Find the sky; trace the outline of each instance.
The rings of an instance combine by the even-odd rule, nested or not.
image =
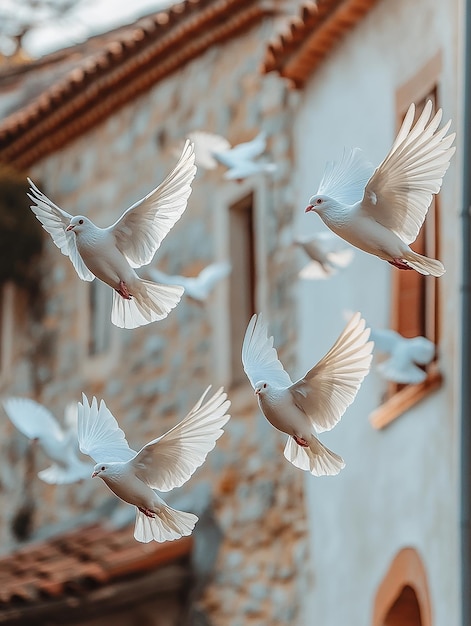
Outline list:
[[[66,18],[45,23],[34,28],[25,39],[25,49],[32,57],[38,57],[53,51],[79,42],[93,35],[110,30],[118,26],[130,23],[142,16],[177,3],[177,0],[124,0],[87,0],[77,3],[77,7],[70,12]]]

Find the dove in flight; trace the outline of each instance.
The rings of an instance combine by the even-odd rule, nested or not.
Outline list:
[[[353,249],[342,239],[329,231],[324,231],[305,236],[300,236],[295,239],[294,243],[302,248],[307,255],[311,258],[311,262],[304,266],[299,273],[299,278],[307,280],[326,279],[334,275],[341,269],[346,267],[352,262],[354,255]]]
[[[415,106],[411,104],[391,150],[371,176],[368,165],[357,148],[345,154],[339,163],[328,163],[316,194],[310,198],[306,212],[315,211],[333,232],[357,248],[387,261],[400,269],[413,269],[424,275],[441,276],[446,270],[440,261],[423,256],[412,250],[409,246],[417,237],[432,200],[432,196],[440,191],[443,178],[455,149],[452,145],[456,133],[447,135],[451,120],[441,130],[437,130],[443,115],[440,108],[432,119],[432,102],[428,101],[414,126]]]
[[[67,405],[64,417],[65,431],[47,408],[32,399],[24,398],[10,397],[3,400],[3,407],[13,425],[24,435],[33,441],[37,441],[48,458],[52,461],[52,465],[38,473],[39,478],[49,484],[68,484],[82,480],[90,475],[91,465],[80,460],[78,456],[77,439],[77,414],[76,403]]]
[[[154,491],[166,492],[183,485],[203,462],[223,432],[222,428],[230,417],[226,412],[231,404],[221,388],[205,402],[209,387],[184,419],[162,436],[149,442],[138,452],[130,449],[124,433],[102,399],[99,404],[94,396],[90,405],[84,393],[82,403],[78,403],[78,437],[80,450],[95,460],[96,464],[91,477],[99,476],[119,499],[136,507],[135,539],[141,542],[173,540],[191,533],[198,519],[194,514],[176,510],[168,506]]]
[[[191,183],[196,173],[193,145],[187,141],[176,167],[160,185],[125,211],[115,223],[106,228],[100,228],[84,215],[73,216],[61,209],[50,200],[28,178],[31,188],[29,198],[35,203],[31,209],[63,254],[69,256],[80,278],[91,282],[96,277],[114,289],[111,320],[118,327],[131,329],[165,318],[180,300],[184,288],[174,285],[160,285],[140,278],[133,269],[149,263],[167,234],[185,210],[191,190]]]
[[[378,365],[377,369],[385,379],[401,384],[417,384],[422,382],[427,378],[427,373],[417,365],[428,365],[433,359],[436,352],[436,346],[432,341],[422,336],[418,336],[411,338],[406,338],[392,329],[371,329],[371,337],[374,342],[376,351],[389,354],[389,358]]]
[[[363,380],[371,365],[373,343],[368,341],[369,329],[365,329],[365,322],[358,312],[349,322],[329,352],[295,384],[283,367],[273,346],[273,337],[268,337],[267,327],[261,315],[254,315],[248,325],[242,346],[242,360],[245,371],[258,397],[259,407],[266,418],[276,429],[289,435],[284,451],[285,458],[298,468],[309,471],[316,476],[337,474],[345,465],[343,459],[323,445],[314,434],[332,429],[341,418],[348,406],[352,403]]]
[[[224,179],[241,181],[246,178],[253,175],[266,172],[274,172],[277,168],[275,164],[256,160],[266,150],[266,133],[263,131],[250,141],[232,147],[228,140],[219,135],[203,131],[194,131],[187,136],[195,145],[196,164],[206,169],[215,169],[219,163],[228,168],[224,175]]]
[[[150,278],[163,284],[175,284],[180,285],[185,289],[184,294],[199,302],[205,302],[216,285],[216,284],[228,275],[231,271],[231,264],[227,262],[216,262],[207,266],[195,277],[188,277],[176,275],[170,276],[161,271],[156,268],[149,268],[148,271]]]

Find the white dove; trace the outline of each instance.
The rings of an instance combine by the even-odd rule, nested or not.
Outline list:
[[[273,172],[277,170],[276,164],[254,160],[263,154],[266,148],[266,133],[263,131],[250,141],[232,147],[228,140],[219,135],[203,131],[194,131],[187,136],[195,145],[196,163],[205,169],[216,169],[218,162],[228,168],[224,175],[226,179],[240,181],[252,175],[267,172]]]
[[[315,211],[332,231],[356,247],[387,261],[400,269],[414,269],[424,275],[441,276],[446,270],[440,261],[423,256],[413,251],[409,246],[417,237],[431,203],[432,195],[438,193],[455,148],[451,146],[455,137],[454,133],[446,137],[451,121],[437,132],[443,112],[440,108],[431,121],[432,104],[429,100],[414,127],[415,105],[411,104],[395,141],[389,153],[369,179],[365,180],[368,170],[366,164],[362,165],[359,150],[353,150],[337,164],[328,163],[316,195],[311,197],[305,212]],[[364,191],[362,198],[358,200],[358,190]]]
[[[38,473],[39,478],[49,484],[67,484],[79,481],[89,476],[91,467],[91,463],[85,463],[78,458],[77,439],[77,415],[76,402],[66,406],[64,420],[67,430],[63,429],[50,411],[36,401],[26,398],[11,397],[3,400],[3,406],[9,418],[16,428],[28,438],[39,443],[44,452],[52,462],[51,466]]]
[[[200,302],[204,302],[209,296],[211,292],[219,281],[226,277],[231,272],[231,264],[227,262],[216,262],[207,266],[195,277],[187,277],[178,275],[170,276],[161,271],[156,268],[148,268],[148,274],[152,279],[163,284],[174,284],[181,285],[184,289],[186,295]]]
[[[289,435],[283,454],[292,464],[317,476],[337,474],[345,465],[343,459],[323,445],[314,434],[332,429],[352,402],[371,364],[373,343],[368,341],[369,331],[358,312],[350,321],[330,351],[298,381],[294,383],[280,362],[273,344],[273,337],[268,337],[267,328],[261,316],[254,315],[250,321],[243,341],[242,358],[244,369],[255,391],[262,413],[275,428]]]
[[[299,236],[294,241],[295,244],[303,248],[304,252],[312,259],[310,263],[303,267],[299,273],[299,278],[308,280],[323,279],[328,278],[335,274],[340,269],[346,267],[352,262],[354,255],[353,249],[342,239],[329,231],[325,231],[312,234],[308,236]]]
[[[30,199],[36,203],[30,207],[62,253],[69,256],[81,280],[92,281],[96,276],[114,289],[111,321],[118,327],[133,328],[165,318],[180,300],[183,290],[181,286],[165,286],[140,279],[134,269],[150,262],[162,241],[186,208],[188,198],[191,192],[191,184],[196,172],[193,147],[188,141],[175,168],[160,185],[125,211],[115,223],[107,228],[99,228],[85,216],[73,216],[61,209],[50,200],[28,179],[31,186]]]
[[[182,421],[160,437],[149,442],[138,453],[129,448],[124,433],[102,399],[99,405],[94,396],[90,406],[84,393],[82,403],[78,403],[78,437],[80,450],[94,459],[96,463],[92,477],[99,476],[119,499],[137,507],[134,537],[141,542],[173,540],[190,534],[198,519],[194,514],[173,510],[153,490],[169,491],[184,484],[204,461],[207,455],[223,432],[222,428],[230,417],[226,412],[231,404],[222,388],[203,404],[208,388],[195,406]]]
[[[436,347],[432,341],[422,336],[417,336],[413,338],[405,338],[396,331],[389,329],[371,329],[371,337],[374,341],[376,351],[387,353],[391,357],[378,365],[377,369],[385,379],[402,384],[418,384],[426,379],[427,373],[417,365],[426,365],[432,361],[435,355]]]

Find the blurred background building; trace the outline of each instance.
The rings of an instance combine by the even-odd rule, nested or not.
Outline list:
[[[34,397],[61,418],[67,403],[79,401],[82,392],[104,398],[135,448],[164,432],[186,414],[208,384],[225,386],[232,401],[232,417],[216,447],[189,483],[173,493],[169,503],[201,516],[192,537],[165,544],[139,544],[132,539],[133,509],[118,502],[100,480],[66,486],[48,486],[36,476],[49,462],[38,448],[15,430],[2,410],[0,425],[0,623],[204,625],[225,626],[450,626],[469,623],[469,491],[467,483],[465,424],[468,414],[462,373],[469,359],[467,320],[461,313],[462,294],[469,289],[469,259],[460,239],[468,227],[465,175],[467,118],[464,2],[357,0],[188,0],[126,25],[31,61],[18,52],[0,69],[0,394]],[[30,213],[25,179],[28,174],[51,199],[68,212],[88,214],[101,227],[112,223],[122,211],[157,185],[173,167],[187,133],[201,129],[221,134],[234,144],[252,139],[263,128],[268,136],[265,158],[278,164],[275,173],[255,175],[240,182],[224,180],[222,168],[198,171],[187,209],[157,253],[152,265],[170,274],[194,275],[213,261],[230,261],[233,270],[202,304],[185,297],[166,320],[127,332],[109,323],[110,290],[97,282],[83,283]],[[324,281],[298,281],[298,271],[306,259],[292,243],[296,236],[326,229],[318,218],[303,211],[321,178],[325,162],[339,157],[345,147],[360,146],[374,165],[384,158],[411,101],[419,108],[430,98],[457,132],[457,151],[415,246],[443,262],[448,272],[438,280],[400,271],[358,250],[350,266]],[[436,344],[436,355],[421,384],[402,386],[384,381],[374,367],[340,424],[322,439],[345,458],[347,466],[337,477],[316,478],[293,468],[283,457],[284,438],[262,418],[239,359],[243,336],[253,311],[266,313],[282,362],[298,378],[324,354],[344,327],[349,312],[359,310],[373,328],[394,328],[406,336],[424,335]]]

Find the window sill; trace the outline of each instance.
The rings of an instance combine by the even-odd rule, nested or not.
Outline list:
[[[374,429],[383,429],[413,406],[431,394],[442,386],[443,382],[443,378],[436,365],[429,373],[425,381],[416,385],[410,385],[395,394],[383,404],[370,414],[370,422]]]

